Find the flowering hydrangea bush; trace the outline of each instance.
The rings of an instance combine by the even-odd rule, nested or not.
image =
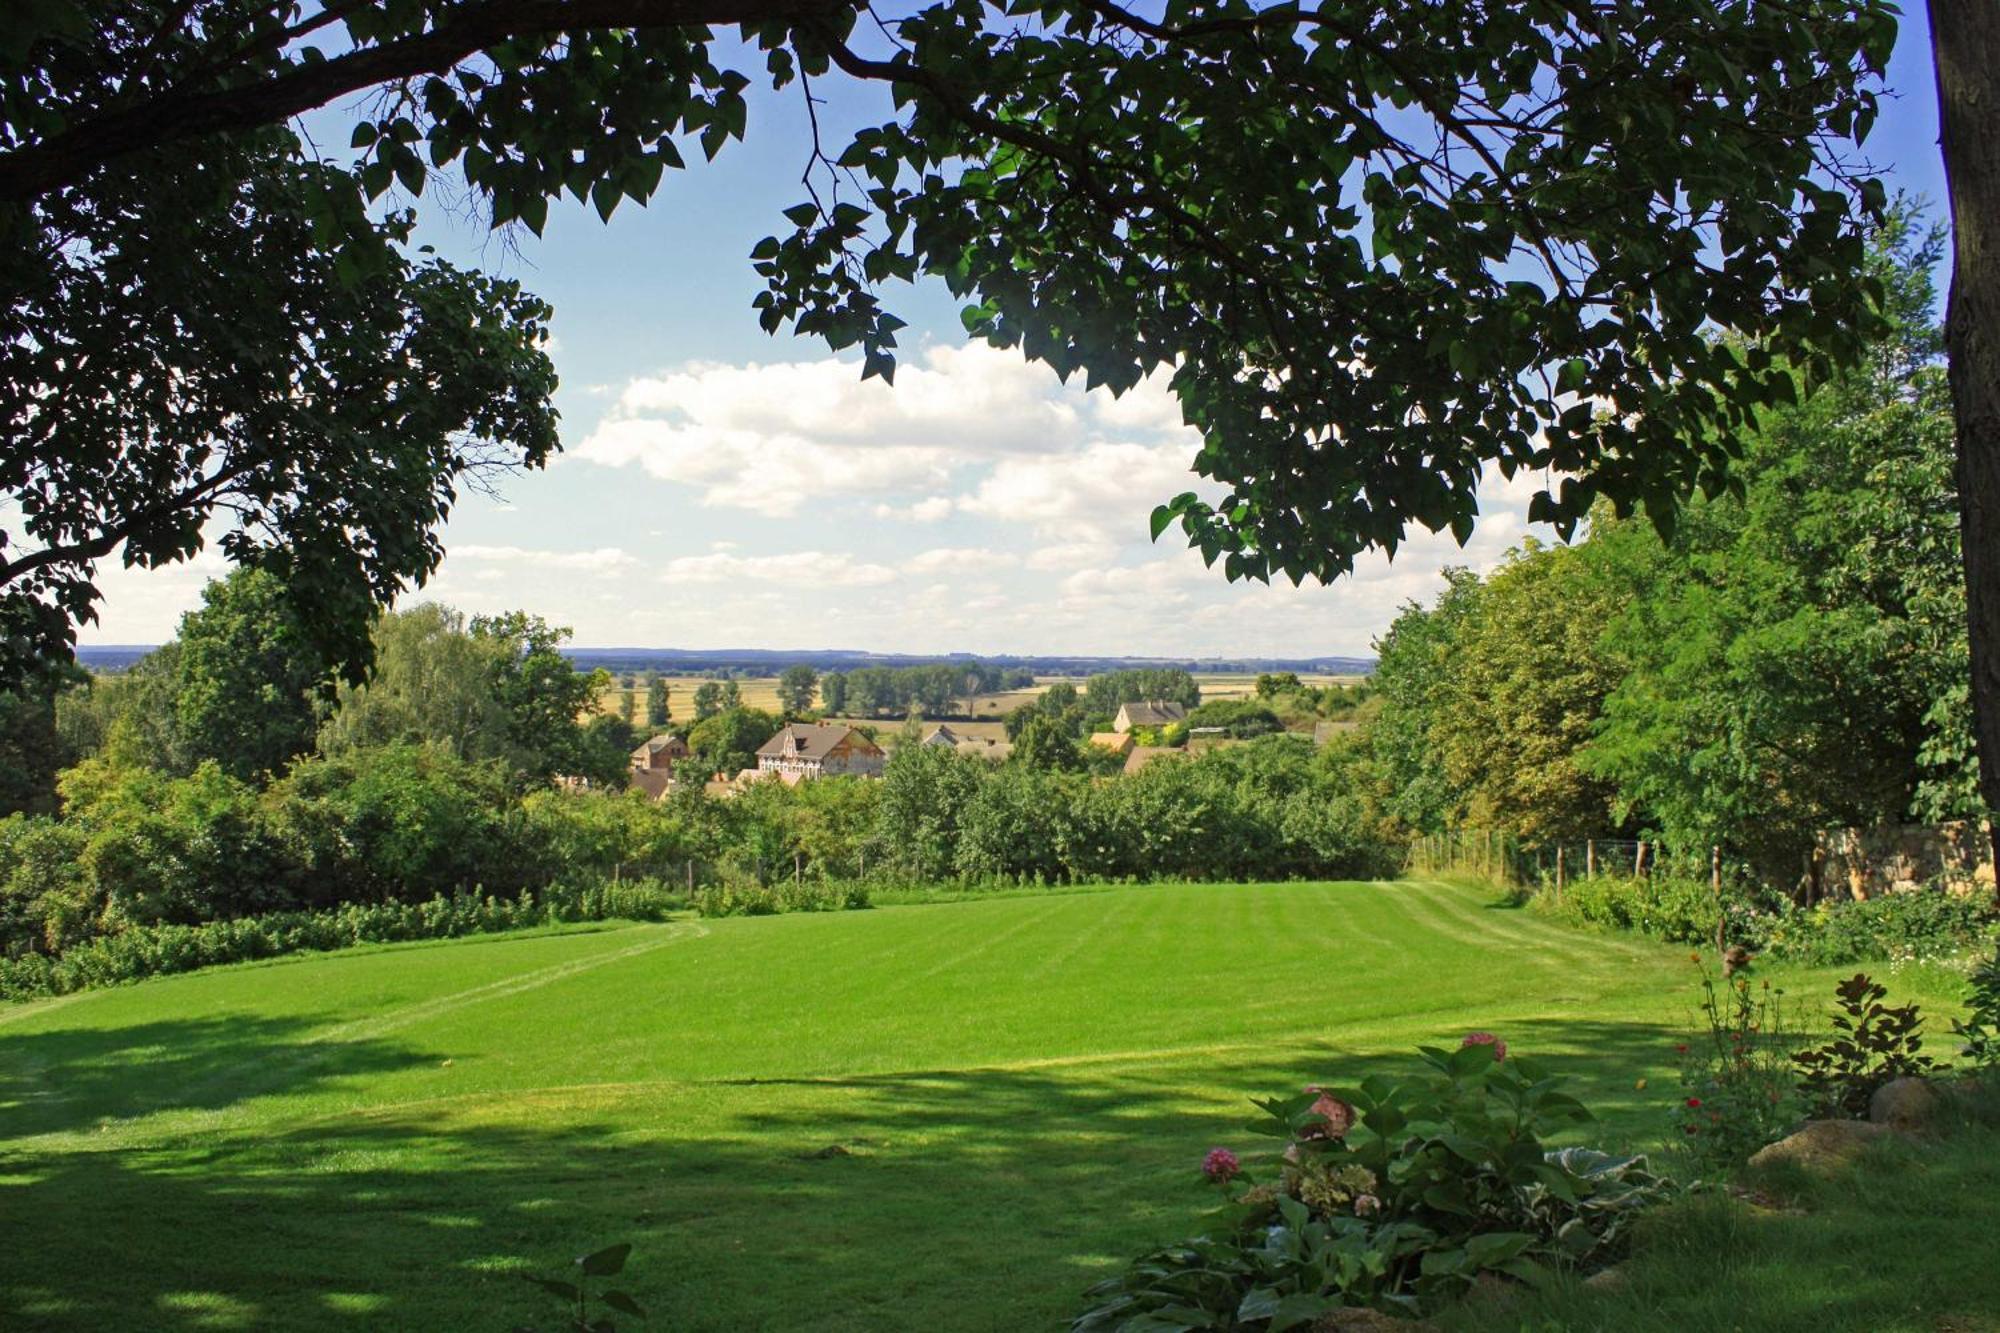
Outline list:
[[[1350,1087],[1312,1085],[1291,1096],[1256,1102],[1265,1115],[1252,1130],[1283,1141],[1267,1158],[1215,1147],[1201,1162],[1201,1175],[1222,1190],[1226,1202],[1211,1233],[1146,1256],[1089,1292],[1090,1307],[1072,1324],[1076,1333],[1147,1328],[1293,1330],[1346,1306],[1415,1313],[1460,1295],[1484,1272],[1536,1283],[1557,1268],[1595,1269],[1617,1257],[1630,1216],[1671,1188],[1639,1158],[1544,1146],[1548,1133],[1591,1116],[1551,1075],[1489,1033],[1471,1033],[1456,1050],[1421,1048],[1422,1068],[1401,1079],[1375,1074]]]

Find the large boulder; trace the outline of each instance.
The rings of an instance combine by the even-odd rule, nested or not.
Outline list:
[[[1750,1167],[1759,1168],[1781,1163],[1792,1163],[1811,1171],[1828,1171],[1848,1165],[1864,1151],[1868,1144],[1892,1132],[1886,1125],[1863,1121],[1843,1120],[1815,1120],[1809,1122],[1797,1132],[1760,1150],[1750,1158]]]
[[[1878,1088],[1870,1100],[1869,1115],[1870,1122],[1903,1132],[1916,1132],[1929,1128],[1937,1117],[1943,1100],[1935,1086],[1925,1079],[1914,1077],[1901,1077]]]

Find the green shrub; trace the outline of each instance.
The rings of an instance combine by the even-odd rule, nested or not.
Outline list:
[[[1988,899],[1928,888],[1860,901],[1824,902],[1810,909],[1792,910],[1778,918],[1769,933],[1768,947],[1775,955],[1817,966],[1838,966],[1873,960],[1918,961],[1953,955],[1992,942],[2000,932],[2000,924]]]
[[[357,945],[445,938],[570,922],[616,919],[659,920],[686,905],[683,899],[654,882],[581,887],[559,886],[507,899],[470,893],[412,903],[349,904],[317,912],[285,912],[193,925],[169,924],[133,927],[86,941],[57,956],[34,954],[0,961],[0,999],[23,999],[127,982],[214,965]]]
[[[1969,978],[1968,1017],[1963,1021],[1953,1020],[1953,1032],[1964,1041],[1963,1056],[1977,1066],[1988,1069],[2000,1064],[2000,946],[1996,946],[1994,955],[1980,963]]]
[[[1891,894],[1865,901],[1825,902],[1810,909],[1796,908],[1787,901],[1738,889],[1725,896],[1727,941],[1814,966],[1838,966],[1870,960],[1917,961],[1955,955],[2000,938],[2000,921],[1987,901],[1931,889]],[[1662,874],[1642,877],[1593,876],[1566,883],[1560,898],[1546,886],[1533,899],[1536,909],[1576,924],[1637,931],[1672,943],[1713,944],[1716,931],[1716,904],[1711,882],[1698,877]]]
[[[1900,1077],[1927,1075],[1939,1067],[1922,1052],[1922,1017],[1916,1003],[1893,1008],[1883,1004],[1887,989],[1864,974],[1857,974],[1837,986],[1838,1009],[1832,1021],[1836,1034],[1823,1046],[1798,1052],[1793,1058],[1799,1074],[1800,1087],[1816,1115],[1864,1118],[1875,1090]]]
[[[1412,1314],[1465,1293],[1483,1272],[1539,1281],[1553,1268],[1592,1270],[1621,1254],[1632,1216],[1672,1188],[1639,1158],[1544,1146],[1545,1135],[1590,1113],[1529,1059],[1506,1060],[1506,1045],[1486,1034],[1471,1034],[1457,1051],[1424,1048],[1425,1072],[1401,1080],[1375,1074],[1352,1088],[1308,1088],[1297,1096],[1258,1102],[1267,1116],[1257,1129],[1285,1142],[1268,1163],[1248,1168],[1225,1148],[1210,1152],[1202,1171],[1229,1196],[1215,1233],[1144,1256],[1122,1274],[1092,1288],[1072,1330],[1295,1328],[1349,1304]]]
[[[1552,889],[1544,889],[1535,899],[1537,908],[1575,923],[1637,931],[1670,942],[1703,944],[1714,940],[1716,925],[1715,895],[1710,884],[1697,878],[1664,874],[1636,877],[1599,875],[1568,882],[1559,899]]]
[[[865,909],[872,904],[868,888],[859,882],[817,880],[783,881],[768,885],[740,879],[700,888],[690,904],[703,917],[756,916],[795,912],[809,912]]]
[[[1679,1045],[1681,1100],[1672,1113],[1670,1138],[1677,1150],[1686,1154],[1699,1177],[1730,1172],[1742,1167],[1753,1153],[1787,1133],[1801,1116],[1802,1107],[1792,1063],[1793,1024],[1784,1010],[1784,994],[1761,981],[1755,988],[1747,978],[1719,981],[1704,968],[1701,974],[1700,1027]]]

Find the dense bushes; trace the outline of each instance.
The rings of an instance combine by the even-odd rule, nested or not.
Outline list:
[[[1394,859],[1371,835],[1338,766],[1302,738],[1277,736],[1208,754],[1159,760],[1133,776],[1107,779],[967,757],[941,747],[900,747],[881,782],[835,777],[791,787],[768,781],[724,800],[685,790],[660,803],[635,794],[545,789],[519,796],[501,761],[464,759],[439,746],[389,745],[303,760],[261,791],[207,763],[183,777],[92,759],[63,775],[63,817],[16,815],[0,821],[0,957],[69,956],[88,943],[140,931],[359,905],[409,904],[473,894],[511,901],[549,884],[586,884],[649,877],[686,886],[715,915],[855,905],[847,884],[873,876],[895,881],[1058,882],[1099,879],[1237,879],[1390,873]],[[152,949],[173,936],[146,936],[105,949]]]
[[[184,926],[272,913],[425,901],[471,892],[512,898],[553,883],[583,884],[649,873],[665,878],[717,840],[712,831],[634,796],[545,793],[516,797],[498,763],[467,761],[429,747],[391,746],[296,764],[290,775],[260,792],[206,764],[184,779],[90,760],[64,776],[65,817],[13,816],[0,822],[0,955],[67,954],[88,941],[142,928]]]
[[[685,902],[654,883],[639,882],[580,888],[558,887],[509,899],[467,894],[401,903],[349,904],[330,910],[285,912],[191,925],[167,924],[137,926],[88,940],[56,957],[35,953],[0,960],[0,999],[21,999],[125,982],[208,966],[360,944],[434,939],[560,923],[612,919],[659,920]]]
[[[1715,938],[1716,904],[1711,885],[1692,877],[1661,875],[1644,877],[1593,876],[1570,882],[1559,895],[1545,889],[1535,900],[1539,908],[1576,923],[1638,931],[1671,942],[1701,943]]]
[[[1126,878],[1251,879],[1312,875],[1361,877],[1394,873],[1396,854],[1375,835],[1359,803],[1349,793],[1338,761],[1300,737],[1272,736],[1238,747],[1157,760],[1129,776],[1102,782],[1083,774],[994,765],[937,747],[900,750],[886,768],[876,835],[885,863],[911,877],[1065,881]]]
[[[1809,909],[1789,911],[1774,921],[1766,945],[1775,954],[1815,965],[1833,966],[1884,958],[1894,961],[1913,961],[1953,955],[2000,939],[2000,918],[1996,918],[1991,901],[1983,895],[1963,895],[1929,890],[1889,894],[1862,901],[1826,902]]]
[[[1730,942],[1811,965],[1832,966],[1877,959],[1907,961],[1955,955],[2000,938],[2000,919],[1987,897],[1931,890],[1896,893],[1861,901],[1828,901],[1803,909],[1776,895],[1746,896],[1742,890],[1730,890],[1722,905],[1728,916],[1724,934]],[[1716,938],[1717,904],[1712,885],[1698,878],[1664,875],[1650,876],[1595,876],[1568,883],[1559,897],[1546,887],[1534,898],[1536,908],[1579,924],[1635,930],[1669,942],[1704,943]]]

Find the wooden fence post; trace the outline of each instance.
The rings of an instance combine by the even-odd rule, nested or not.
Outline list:
[[[1565,879],[1565,865],[1564,848],[1559,844],[1556,850],[1556,904],[1561,905]]]
[[[687,891],[692,894],[695,884],[694,861],[690,858],[686,860],[685,873]]]
[[[1586,877],[1596,877],[1596,863],[1594,839],[1586,839]]]
[[[1647,843],[1642,840],[1637,843],[1634,866],[1634,878],[1643,876],[1645,867]]]

